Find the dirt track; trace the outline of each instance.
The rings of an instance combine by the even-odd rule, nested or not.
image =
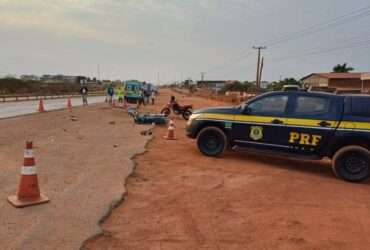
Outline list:
[[[201,155],[192,140],[186,138],[184,132],[185,122],[176,118],[178,141],[166,141],[161,138],[167,131],[163,128],[155,129],[155,139],[149,144],[147,153],[136,158],[137,166],[134,173],[128,180],[128,195],[122,205],[116,209],[103,225],[105,235],[87,243],[85,249],[298,249],[370,249],[370,218],[370,184],[353,184],[344,182],[335,178],[331,171],[329,162],[325,161],[317,162],[301,161],[243,153],[229,152],[221,158],[208,158]],[[218,104],[213,101],[196,98],[187,98],[180,101],[193,104],[198,107]],[[169,93],[167,92],[160,97],[160,102],[156,107],[157,111],[167,101]]]

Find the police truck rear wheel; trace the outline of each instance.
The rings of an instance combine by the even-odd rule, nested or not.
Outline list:
[[[199,132],[197,140],[197,144],[199,149],[204,155],[209,156],[213,156],[213,157],[221,155],[223,153],[227,146],[227,139],[225,133],[220,129],[216,127],[206,127]]]
[[[354,182],[360,182],[365,180],[369,178],[370,174],[370,154],[367,149],[360,146],[346,146],[335,153],[332,164],[332,168],[337,177],[341,178],[347,181]]]

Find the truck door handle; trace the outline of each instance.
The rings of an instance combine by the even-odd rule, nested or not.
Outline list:
[[[319,123],[317,124],[320,125],[322,127],[327,127],[331,125],[332,124],[326,121],[322,121]]]
[[[271,121],[271,123],[276,124],[283,124],[284,122],[283,121],[278,119],[275,119]]]

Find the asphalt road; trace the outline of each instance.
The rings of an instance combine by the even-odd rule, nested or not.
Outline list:
[[[21,101],[19,102],[12,102],[0,103],[0,118],[6,118],[11,117],[28,114],[37,113],[39,101]],[[67,99],[55,99],[51,100],[44,100],[44,106],[46,111],[52,110],[56,110],[66,108]],[[92,97],[88,97],[88,102],[91,104],[104,102],[106,96],[96,96]],[[72,98],[72,106],[82,106],[82,100],[79,96],[75,98]]]

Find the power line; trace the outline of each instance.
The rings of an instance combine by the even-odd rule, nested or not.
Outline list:
[[[309,35],[325,30],[334,26],[334,27],[345,23],[351,22],[360,18],[370,15],[370,6],[369,6],[351,12],[334,18],[324,22],[316,24],[300,30],[291,33],[286,35],[284,35],[277,39],[271,40],[266,42],[267,46],[274,46],[278,44],[303,37]]]
[[[250,51],[250,52],[246,54],[246,53],[243,54],[235,57],[229,60],[228,62],[214,66],[206,71],[205,72],[205,73],[209,73],[219,69],[222,68],[226,67],[230,65],[234,65],[234,64],[243,60],[244,60],[250,56],[254,54],[253,51]]]
[[[336,17],[324,22],[316,24],[280,37],[281,38],[269,40],[265,44],[268,46],[273,46],[309,35],[325,30],[329,28],[353,21],[366,16],[370,15],[370,5],[350,12],[346,14]],[[250,56],[252,53],[250,52],[244,55],[243,54],[250,50],[246,50],[241,52],[242,55],[239,55],[235,59],[223,64],[213,67],[206,71],[207,73],[218,69],[224,67],[235,64],[235,61],[240,61]]]
[[[345,45],[339,46],[333,48],[329,48],[320,50],[313,51],[297,55],[288,56],[286,57],[277,58],[270,60],[273,62],[280,62],[292,59],[308,56],[324,54],[340,50],[346,49],[350,49],[366,47],[370,46],[370,39],[367,40],[359,41]]]

